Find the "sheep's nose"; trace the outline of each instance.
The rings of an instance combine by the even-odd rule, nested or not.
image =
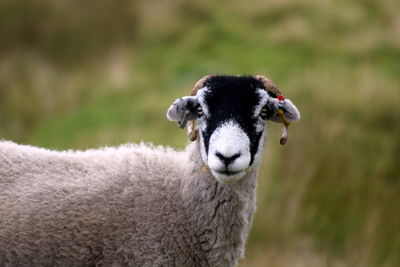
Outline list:
[[[241,155],[240,152],[235,154],[231,156],[226,156],[220,153],[221,152],[216,152],[216,156],[226,165],[224,166],[228,166],[231,163]]]

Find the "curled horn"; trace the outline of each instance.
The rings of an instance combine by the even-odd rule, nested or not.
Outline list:
[[[278,87],[273,84],[272,80],[264,76],[260,75],[255,75],[254,78],[255,78],[261,82],[262,82],[266,90],[267,91],[274,97],[279,97],[277,96],[282,95]]]
[[[195,128],[195,120],[189,120],[187,123],[187,134],[189,138],[190,141],[194,141],[197,139],[198,135],[198,129]],[[196,95],[198,90],[204,87],[204,83],[213,75],[207,75],[200,79],[194,86],[191,93],[191,96],[195,96]]]
[[[259,75],[252,76],[261,82],[262,82],[265,88],[265,89],[272,97],[277,98],[282,95],[278,87],[274,85],[270,79],[264,76],[260,75]],[[282,111],[283,110],[279,110],[278,114],[281,121],[281,131],[282,131],[280,140],[280,144],[283,145],[287,142],[288,136],[288,129],[289,123],[286,119]]]

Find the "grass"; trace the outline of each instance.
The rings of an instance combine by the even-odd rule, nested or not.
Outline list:
[[[80,149],[142,140],[182,148],[187,143],[184,132],[165,119],[165,112],[174,99],[188,93],[195,82],[207,73],[264,74],[272,78],[282,89],[286,96],[294,101],[302,113],[302,120],[290,128],[288,145],[279,146],[279,126],[270,122],[265,159],[260,173],[258,191],[258,209],[242,266],[400,266],[400,237],[397,233],[400,227],[399,166],[400,107],[398,103],[400,74],[399,4],[395,1],[318,1],[314,0],[252,1],[223,1],[219,4],[209,1],[193,3],[177,0],[164,4],[152,1],[132,1],[114,8],[98,5],[96,15],[84,9],[74,13],[77,3],[61,2],[63,9],[43,0],[39,7],[17,5],[18,1],[5,1],[15,16],[0,18],[5,22],[16,24],[14,32],[3,27],[0,36],[8,36],[7,43],[0,46],[2,57],[0,64],[0,137],[57,149],[73,148]],[[44,9],[50,14],[35,24],[35,20]],[[31,15],[29,24],[16,18],[27,13]],[[33,45],[23,32],[27,28],[36,41]],[[84,46],[73,47],[74,38],[79,38]],[[44,22],[51,22],[55,29],[46,29]],[[62,29],[60,38],[56,29]],[[70,46],[63,50],[64,42]],[[98,34],[88,33],[95,29]]]

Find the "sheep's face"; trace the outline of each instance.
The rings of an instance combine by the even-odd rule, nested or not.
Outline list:
[[[260,81],[252,76],[210,76],[194,96],[189,96],[177,99],[169,109],[167,115],[170,120],[178,121],[181,128],[185,126],[187,120],[197,120],[199,127],[199,139],[203,161],[209,167],[212,174],[218,181],[226,183],[234,182],[242,178],[251,166],[260,163],[266,138],[266,129],[265,124],[266,120],[277,120],[276,112],[279,104],[277,99],[269,95]],[[291,121],[299,120],[299,113],[296,108],[289,100],[284,100],[286,117]]]

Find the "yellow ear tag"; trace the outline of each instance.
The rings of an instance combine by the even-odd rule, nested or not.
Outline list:
[[[284,124],[287,128],[290,124],[290,123],[285,116],[283,111],[282,109],[278,109],[277,112],[280,118],[282,124]]]

